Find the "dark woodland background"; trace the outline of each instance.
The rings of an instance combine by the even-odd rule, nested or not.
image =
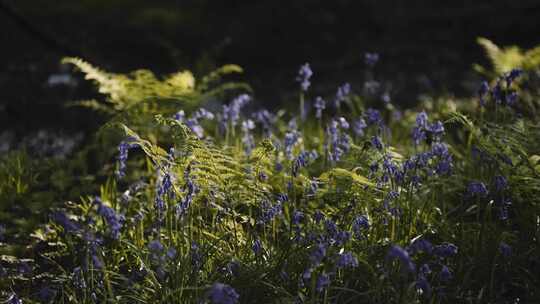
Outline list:
[[[257,103],[272,108],[283,106],[295,96],[298,87],[294,79],[299,66],[305,62],[311,63],[315,73],[313,80],[319,94],[334,94],[336,85],[350,81],[354,88],[360,86],[365,68],[363,57],[364,52],[379,52],[382,58],[376,69],[377,79],[384,79],[391,85],[393,102],[402,106],[413,105],[420,93],[470,95],[480,79],[472,72],[471,63],[488,64],[481,49],[475,42],[476,37],[485,36],[501,46],[513,44],[528,48],[540,43],[540,0],[502,1],[485,0],[435,1],[424,0],[390,1],[373,0],[295,1],[273,1],[145,0],[18,0],[0,0],[0,131],[9,130],[19,136],[41,129],[59,130],[66,132],[91,129],[98,125],[99,116],[86,109],[67,108],[63,105],[68,101],[96,96],[91,85],[83,82],[75,87],[46,85],[50,75],[65,72],[59,64],[60,58],[67,55],[80,57],[102,68],[116,72],[126,72],[140,68],[148,68],[158,74],[168,73],[182,69],[190,69],[197,75],[201,75],[224,63],[237,63],[246,69],[245,79],[254,87]]]

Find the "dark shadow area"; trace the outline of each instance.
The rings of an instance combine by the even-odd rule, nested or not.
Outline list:
[[[67,101],[95,96],[90,85],[83,83],[73,87],[47,85],[52,75],[64,73],[58,62],[65,55],[79,56],[96,65],[115,72],[125,72],[139,68],[148,68],[160,75],[187,68],[201,75],[224,63],[237,63],[246,69],[245,78],[255,87],[255,95],[260,103],[271,108],[282,106],[296,94],[295,74],[301,63],[310,62],[314,70],[315,93],[334,94],[336,86],[346,81],[351,82],[354,89],[362,86],[364,65],[363,56],[364,52],[377,52],[382,54],[376,77],[388,81],[394,103],[404,106],[413,105],[419,93],[451,93],[463,96],[470,93],[479,80],[471,71],[472,62],[486,63],[481,49],[475,42],[475,37],[484,36],[501,45],[515,44],[527,48],[540,43],[538,24],[540,17],[540,3],[534,0],[512,1],[466,1],[436,2],[423,0],[407,1],[233,1],[219,2],[203,0],[191,1],[155,1],[125,0],[109,1],[95,0],[73,1],[14,1],[2,0],[0,8],[1,44],[0,85],[0,121],[3,128],[14,130],[19,134],[42,128],[59,128],[63,130],[79,130],[94,126],[97,118],[89,111],[63,107]]]

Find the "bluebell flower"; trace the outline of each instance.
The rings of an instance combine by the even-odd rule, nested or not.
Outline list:
[[[107,206],[103,203],[99,197],[94,198],[94,204],[98,205],[97,210],[98,214],[104,218],[108,225],[111,235],[114,239],[118,239],[120,235],[120,231],[123,225],[124,220],[125,220],[124,216],[116,213],[115,210]]]
[[[326,255],[326,246],[324,243],[320,242],[321,243],[316,244],[309,257],[310,261],[313,266],[317,266],[321,264],[322,261]]]
[[[409,272],[414,273],[416,268],[415,264],[414,263],[410,257],[408,252],[401,247],[397,245],[392,245],[387,255],[387,259],[390,260],[395,260],[395,259],[399,260],[401,264],[404,268],[406,270]]]
[[[172,247],[171,247],[167,249],[166,253],[166,257],[171,260],[174,260],[175,256],[176,258],[177,253],[176,249]]]
[[[415,254],[419,252],[423,252],[427,254],[431,254],[434,248],[431,242],[423,238],[419,238],[415,240],[414,240],[412,244],[408,247],[408,251],[412,254]]]
[[[261,124],[262,124],[263,132],[265,137],[270,137],[272,134],[272,129],[277,119],[276,115],[273,114],[267,110],[263,109],[256,112],[252,114],[252,116],[255,120],[257,122]]]
[[[441,282],[447,282],[451,280],[453,276],[449,268],[445,265],[443,265],[441,271],[439,275],[439,280],[440,278]]]
[[[318,292],[322,292],[325,288],[329,286],[331,282],[329,276],[329,275],[324,272],[322,273],[321,273],[317,279],[316,286],[316,291]]]
[[[430,283],[424,275],[418,275],[417,279],[416,280],[416,286],[417,290],[421,291],[421,294],[428,298],[431,296],[432,290]]]
[[[368,230],[370,226],[369,221],[367,217],[363,215],[358,215],[353,221],[352,227],[356,238],[361,238],[363,231],[367,231]]]
[[[482,82],[478,91],[478,92],[480,103],[481,106],[485,106],[486,101],[485,98],[489,91],[490,90],[489,85],[487,81],[482,81]]]
[[[327,235],[330,239],[334,239],[334,241],[337,237],[339,229],[338,228],[335,222],[329,219],[325,221],[325,227]]]
[[[501,175],[498,175],[494,177],[494,181],[495,189],[497,192],[501,192],[505,190],[508,186],[508,183],[505,177]]]
[[[292,217],[292,224],[295,225],[299,225],[301,221],[302,221],[304,217],[304,213],[300,211],[295,210]]]
[[[316,210],[313,217],[315,222],[318,223],[323,220],[325,216],[324,215],[321,211],[317,210]]]
[[[302,273],[302,277],[301,284],[303,287],[303,284],[309,284],[309,282],[311,279],[313,269],[312,268],[308,268]]]
[[[365,113],[365,115],[368,125],[378,125],[382,123],[382,118],[381,113],[377,110],[372,108],[368,108]]]
[[[130,137],[128,137],[119,144],[118,148],[119,154],[118,159],[119,167],[117,171],[116,172],[117,177],[122,179],[125,175],[126,166],[126,162],[128,158],[128,155],[129,149],[133,148],[137,146],[138,145],[134,143],[134,138]]]
[[[151,252],[157,253],[161,253],[164,249],[164,247],[159,240],[153,240],[148,243],[148,247]]]
[[[424,129],[419,127],[414,127],[412,133],[412,138],[415,145],[419,145],[421,142],[427,138],[426,133]]]
[[[510,258],[512,254],[512,248],[506,243],[502,241],[501,241],[499,245],[499,251],[501,255],[502,256],[506,259]]]
[[[295,144],[296,144],[300,137],[297,131],[293,130],[286,133],[284,139],[284,145],[286,156],[290,159],[292,159],[292,150]]]
[[[247,156],[250,156],[252,151],[255,147],[255,141],[253,136],[251,133],[251,129],[252,131],[255,127],[255,126],[254,122],[250,119],[249,119],[242,122],[242,129],[243,133],[242,142],[244,145],[244,149]]]
[[[191,244],[190,252],[191,262],[193,268],[195,272],[199,271],[201,268],[203,264],[203,256],[197,243],[193,241]]]
[[[419,270],[419,274],[425,276],[426,276],[432,273],[430,266],[428,264],[424,263],[425,264],[422,264]]]
[[[378,53],[374,53],[366,52],[364,55],[364,60],[367,66],[369,67],[373,67],[378,62],[380,57]]]
[[[505,98],[506,104],[506,105],[511,106],[513,106],[516,102],[518,98],[518,96],[517,92],[513,91],[506,95],[506,100]]]
[[[193,118],[197,119],[198,120],[204,119],[209,120],[213,120],[215,116],[214,115],[213,113],[201,107],[193,114]]]
[[[354,134],[358,137],[360,137],[364,136],[364,130],[367,126],[367,125],[364,119],[360,118],[358,119],[353,121],[353,130]]]
[[[262,254],[263,250],[262,242],[257,238],[254,242],[252,248],[253,251],[256,256],[258,256]]]
[[[311,161],[315,160],[318,156],[316,152],[317,151],[302,151],[294,160],[292,164],[292,175],[296,177],[300,168],[305,167],[307,166],[309,161]]]
[[[467,188],[467,192],[469,196],[474,197],[474,196],[481,197],[485,197],[488,195],[488,191],[484,183],[475,181],[471,181],[473,182],[470,182]]]
[[[319,96],[318,96],[315,101],[314,103],[314,107],[316,110],[316,118],[320,119],[322,116],[322,112],[326,107],[326,101]]]
[[[208,297],[212,304],[234,304],[238,303],[240,297],[238,293],[230,286],[226,284],[220,283],[214,283],[210,289],[208,293]]]
[[[391,102],[391,98],[389,93],[388,92],[384,92],[381,96],[382,97],[380,97],[384,104],[387,105]],[[394,117],[396,121],[400,119],[398,118],[397,120],[396,117]]]
[[[383,145],[380,137],[378,136],[373,136],[371,139],[371,143],[377,150],[381,150],[383,149]]]
[[[301,66],[298,72],[298,75],[296,79],[300,84],[302,91],[307,91],[311,83],[310,82],[310,78],[312,77],[313,73],[310,67],[309,63],[305,63],[305,64]]]
[[[339,109],[342,102],[345,101],[346,97],[350,94],[351,90],[351,87],[349,83],[346,83],[339,87],[338,87],[336,95],[334,102],[335,107]]]
[[[261,208],[262,210],[260,219],[258,220],[259,224],[266,224],[271,221],[274,217],[281,214],[282,212],[282,204],[279,200],[275,205],[272,205],[269,201],[265,200],[264,199],[261,203]]]
[[[21,304],[23,303],[21,299],[15,293],[11,293],[9,297],[8,298],[5,303],[10,304]]]
[[[510,86],[514,80],[521,76],[523,74],[523,70],[518,68],[515,68],[511,70],[511,71],[504,75],[507,87],[511,87]]]
[[[350,232],[346,231],[339,231],[335,237],[335,242],[337,246],[342,246],[349,241],[351,236]]]
[[[347,252],[338,255],[338,259],[336,263],[337,268],[342,268],[349,267],[354,268],[358,266],[358,259],[351,254],[353,253]]]
[[[426,128],[428,123],[428,116],[426,112],[425,111],[421,111],[423,112],[418,113],[416,117],[416,126],[422,128]]]
[[[439,138],[443,135],[444,131],[444,126],[442,122],[441,121],[437,121],[434,123],[429,125],[426,129],[430,132],[431,132],[434,139],[439,140],[441,139]]]
[[[373,80],[369,80],[364,82],[364,90],[367,95],[376,95],[379,90],[381,86],[381,83],[377,81]]]
[[[456,255],[458,251],[458,247],[455,245],[451,243],[444,243],[442,244],[434,247],[433,252],[436,256],[438,256],[442,258],[445,258]]]
[[[70,219],[69,218],[65,213],[59,211],[52,213],[52,220],[61,225],[66,232],[76,232],[80,230],[81,229],[80,225]],[[0,238],[1,241],[3,239],[1,238]]]

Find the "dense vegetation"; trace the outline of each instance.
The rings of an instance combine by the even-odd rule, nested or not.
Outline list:
[[[493,61],[495,72],[478,69],[490,80],[480,83],[478,95],[466,100],[447,97],[426,98],[416,109],[398,109],[373,73],[380,56],[366,53],[367,79],[361,89],[345,83],[330,97],[312,96],[311,65],[303,64],[298,73],[299,96],[293,111],[253,109],[249,84],[227,81],[229,74],[243,72],[239,66],[227,65],[198,80],[187,70],[159,78],[146,69],[123,75],[107,72],[77,58],[65,58],[97,85],[104,99],[73,103],[100,112],[109,120],[78,152],[58,151],[56,144],[36,143],[65,158],[43,155],[38,157],[31,151],[13,151],[3,156],[0,164],[1,240],[0,283],[3,298],[10,303],[32,302],[87,303],[418,303],[530,303],[540,300],[540,254],[538,246],[540,227],[540,193],[539,58],[537,50],[501,49],[481,39]],[[101,164],[96,172],[90,164]]]

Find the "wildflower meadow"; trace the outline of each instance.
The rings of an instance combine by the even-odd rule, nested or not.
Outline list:
[[[187,70],[160,77],[145,69],[126,74],[108,72],[76,57],[62,60],[95,86],[101,97],[77,102],[73,106],[100,113],[107,119],[95,134],[72,150],[62,152],[62,157],[32,154],[30,150],[13,150],[0,156],[0,200],[8,204],[0,219],[0,286],[2,303],[526,303],[540,303],[540,115],[540,60],[529,53],[517,62],[501,61],[505,49],[498,49],[500,57],[493,59],[493,69],[484,67],[476,95],[461,99],[448,94],[426,97],[415,107],[403,108],[393,102],[393,93],[375,73],[383,57],[376,53],[362,54],[367,77],[362,83],[346,83],[319,96],[316,66],[300,62],[291,79],[297,89],[285,108],[271,111],[260,107],[248,80],[241,80],[242,67],[229,64],[198,78]],[[50,145],[51,149],[70,145]]]

